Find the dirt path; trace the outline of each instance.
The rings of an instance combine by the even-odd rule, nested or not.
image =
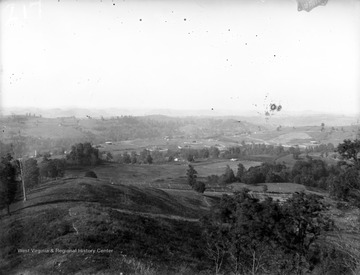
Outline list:
[[[182,216],[171,215],[161,214],[150,213],[133,211],[128,210],[111,208],[113,210],[117,211],[121,213],[133,215],[137,215],[145,217],[156,218],[163,218],[181,221],[194,222],[199,222],[199,219],[182,217]]]

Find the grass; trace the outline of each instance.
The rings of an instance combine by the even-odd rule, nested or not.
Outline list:
[[[0,226],[0,244],[2,248],[0,254],[0,270],[8,274],[15,274],[19,272],[34,274],[73,274],[82,270],[87,274],[107,274],[118,274],[119,270],[127,274],[175,274],[178,269],[184,269],[184,263],[192,265],[191,270],[196,270],[208,262],[199,248],[201,242],[199,225],[180,220],[148,217],[135,214],[117,212],[114,208],[125,209],[138,212],[157,213],[190,217],[200,217],[205,210],[206,206],[202,196],[195,193],[171,195],[161,190],[151,189],[141,189],[129,186],[112,185],[99,179],[83,178],[77,179],[64,179],[47,183],[34,190],[29,194],[27,202],[20,202],[12,206],[12,216],[2,216]],[[109,249],[113,252],[103,253],[78,253],[45,252],[41,253],[31,252],[31,249]],[[29,249],[29,252],[19,252],[18,249]]]
[[[119,183],[144,186],[166,187],[170,184],[187,185],[186,176],[186,172],[188,168],[188,163],[154,164],[150,165],[138,164],[122,164],[112,163],[88,168],[97,174],[98,178],[103,178],[111,180],[115,183]],[[252,166],[260,165],[260,162],[252,161],[233,161],[218,159],[213,160],[208,160],[199,162],[191,163],[197,171],[200,179],[215,174],[220,175],[224,173],[227,165],[236,172],[238,163],[242,162],[246,169]],[[84,169],[75,169],[66,171],[66,176],[83,176],[86,170]]]
[[[307,191],[306,190],[305,186],[300,184],[292,183],[288,182],[290,183],[264,183],[253,185],[251,185],[243,183],[235,183],[228,185],[233,189],[231,190],[237,191],[243,188],[246,188],[252,191],[259,192],[263,192],[264,188],[264,186],[267,186],[267,192],[270,193],[292,193],[296,192]]]

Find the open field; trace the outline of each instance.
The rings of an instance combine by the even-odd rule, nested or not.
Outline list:
[[[184,163],[159,164],[153,164],[149,165],[145,164],[123,164],[111,163],[87,168],[94,171],[99,178],[104,178],[110,180],[115,183],[132,184],[137,185],[158,187],[159,188],[163,187],[166,188],[168,184],[178,184],[187,186],[186,177],[186,172],[188,168],[188,163],[182,162]],[[260,165],[260,162],[248,161],[235,161],[221,160],[217,159],[191,163],[197,171],[199,179],[212,175],[220,175],[224,173],[227,165],[236,173],[238,163],[242,162],[246,169],[252,166]],[[86,170],[84,169],[76,169],[72,170],[67,170],[65,174],[69,177],[76,176],[83,176]]]
[[[333,127],[325,127],[322,132],[320,126],[313,126],[291,127],[282,127],[280,131],[274,130],[269,130],[250,134],[252,138],[256,138],[259,142],[263,141],[271,144],[294,145],[307,145],[311,141],[316,141],[320,144],[321,143],[326,144],[331,143],[335,146],[340,143],[345,139],[351,138],[355,138],[358,126],[354,125],[355,126]]]

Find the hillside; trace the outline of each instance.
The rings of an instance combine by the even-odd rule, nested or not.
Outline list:
[[[164,275],[173,274],[211,274],[212,264],[205,254],[199,219],[204,214],[216,203],[215,194],[204,196],[191,191],[176,191],[167,192],[153,188],[142,188],[109,183],[107,180],[77,177],[51,181],[40,185],[29,193],[27,202],[17,202],[11,206],[12,216],[5,216],[4,211],[0,213],[0,274],[10,275],[16,274],[122,274]],[[324,240],[327,244],[335,245],[345,252],[358,253],[359,227],[359,210],[352,208],[339,209],[339,204],[331,200],[325,193],[321,195],[327,208],[326,215],[335,221],[335,230],[328,232]],[[281,184],[267,183],[268,195],[277,197],[285,193],[289,196],[304,189],[302,185],[285,183]],[[233,190],[243,187],[250,187],[243,184],[232,184]],[[262,192],[263,187],[254,185],[254,190]]]
[[[69,178],[46,183],[31,191],[26,202],[19,202],[11,206],[12,216],[6,216],[2,213],[0,229],[0,244],[1,248],[0,274],[69,274],[119,274],[119,270],[127,274],[138,274],[140,269],[152,270],[151,266],[156,264],[158,271],[165,268],[164,274],[171,272],[166,267],[169,262],[174,269],[180,268],[182,262],[190,263],[195,266],[200,265],[201,252],[197,247],[197,242],[201,239],[196,237],[200,232],[198,225],[198,218],[209,209],[199,194],[186,202],[163,191],[151,188],[141,189],[134,187],[119,185],[113,185],[103,180],[88,178]],[[193,253],[198,256],[189,258]]]

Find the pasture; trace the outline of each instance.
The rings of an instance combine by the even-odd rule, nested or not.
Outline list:
[[[183,189],[183,185],[187,185],[186,172],[188,168],[188,162],[177,162],[179,163],[153,164],[126,164],[110,163],[93,167],[77,169],[70,169],[66,171],[66,176],[69,177],[75,176],[76,177],[84,175],[85,171],[90,170],[94,171],[99,178],[108,179],[115,183],[155,187],[158,188],[179,188]],[[220,175],[224,173],[227,165],[236,173],[238,163],[242,162],[246,169],[252,166],[260,165],[260,162],[250,161],[238,161],[218,160],[208,160],[199,162],[191,163],[198,173],[198,178],[203,179],[213,174]]]

